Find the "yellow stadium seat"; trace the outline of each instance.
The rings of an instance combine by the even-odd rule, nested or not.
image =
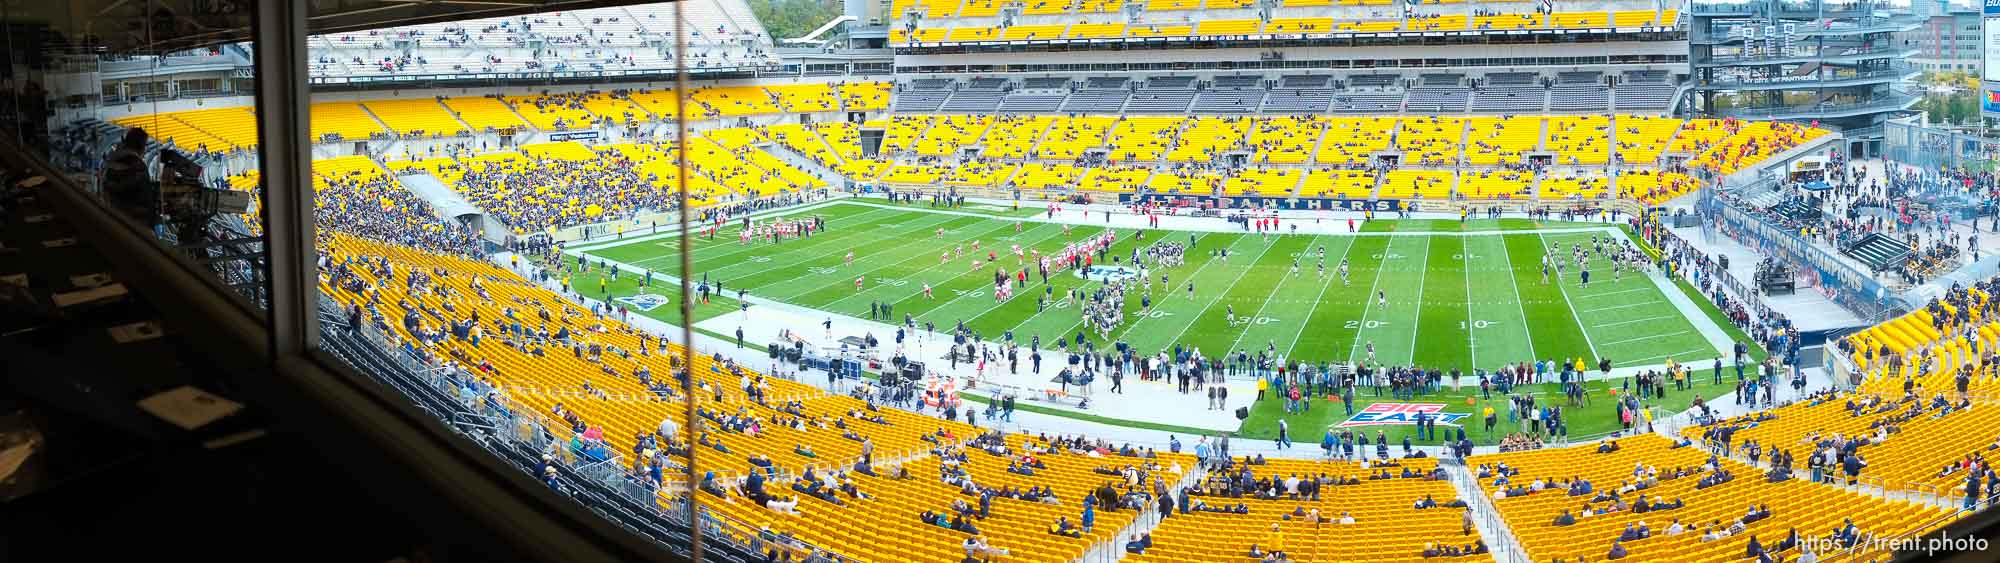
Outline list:
[[[1301,17],[1299,18],[1274,18],[1267,24],[1265,31],[1275,34],[1283,33],[1296,34],[1327,33],[1332,31],[1334,26],[1333,17]]]
[[[468,128],[435,99],[394,99],[366,101],[362,105],[383,122],[396,135],[454,136],[465,134]]]
[[[1250,122],[1248,118],[1200,117],[1185,121],[1185,130],[1180,133],[1178,141],[1166,155],[1167,160],[1174,162],[1210,162],[1229,152],[1239,150],[1243,147]]]
[[[476,131],[525,127],[526,123],[509,107],[499,99],[490,97],[468,97],[464,98],[446,98],[441,103],[456,116]]]
[[[1306,176],[1299,191],[1300,197],[1324,197],[1354,199],[1365,199],[1373,197],[1378,179],[1375,172],[1360,170],[1314,170]]]
[[[1203,20],[1197,24],[1196,35],[1245,35],[1258,33],[1261,24],[1260,20],[1250,19],[1237,19],[1233,20]]]
[[[1404,152],[1403,162],[1433,165],[1456,163],[1465,140],[1466,119],[1451,117],[1417,117],[1405,118],[1401,123],[1401,128],[1397,138],[1398,148]]]
[[[1126,24],[1122,23],[1077,23],[1069,26],[1068,37],[1075,39],[1112,38],[1124,36]]]
[[[356,103],[348,102],[313,103],[310,108],[312,136],[316,139],[326,138],[331,135],[343,140],[366,140],[375,135],[386,133],[386,129]]]
[[[1193,26],[1184,25],[1134,24],[1127,28],[1128,34],[1134,37],[1167,37],[1192,35],[1194,30]]]
[[[1166,151],[1174,135],[1185,120],[1179,117],[1124,117],[1119,120],[1109,141],[1107,159],[1116,162],[1142,162],[1158,160]]]
[[[1012,41],[1057,39],[1064,36],[1066,25],[1060,24],[1043,24],[1039,25],[1016,25],[1005,28],[1001,35],[1001,39]]]

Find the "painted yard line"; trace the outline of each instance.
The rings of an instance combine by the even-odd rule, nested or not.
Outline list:
[[[1682,291],[1674,279],[1678,276],[1660,271],[1649,270],[1641,275],[1659,290],[1663,299],[1678,312],[1709,342],[1713,352],[1722,355],[1730,355],[1736,341],[1723,326],[1706,312],[1715,306],[1705,300],[1693,300]],[[1632,236],[1621,231],[1618,235],[1632,241]]]
[[[1669,315],[1658,316],[1596,325],[1592,325],[1593,328],[1600,328],[1655,321],[1679,318],[1679,316]]]
[[[1507,265],[1507,271],[1509,279],[1509,286],[1515,295],[1517,304],[1517,310],[1520,314],[1521,321],[1520,326],[1526,336],[1524,340],[1528,342],[1530,350],[1529,357],[1534,358],[1541,357],[1534,352],[1534,340],[1531,328],[1528,324],[1525,317],[1525,300],[1521,298],[1518,285],[1518,279],[1511,261],[1511,252],[1507,247],[1504,237],[1500,242],[1500,251]]]
[[[1628,343],[1659,338],[1664,338],[1682,335],[1692,333],[1686,329],[1678,332],[1663,334],[1648,334],[1637,337],[1608,342],[1605,344],[1609,346]]]
[[[1350,364],[1355,362],[1356,354],[1362,346],[1361,330],[1365,330],[1365,323],[1374,302],[1373,298],[1376,293],[1382,273],[1387,269],[1384,265],[1390,253],[1389,249],[1393,243],[1393,239],[1390,244],[1385,244],[1382,252],[1383,258],[1377,261],[1377,274],[1371,284],[1369,291],[1365,294],[1363,299],[1364,309],[1361,322],[1357,327],[1354,341],[1350,348],[1350,356],[1348,360]]]
[[[662,228],[672,225],[672,229],[656,233],[615,240],[588,242],[566,249],[567,251],[584,252],[635,243],[676,237],[680,236],[679,221],[668,224],[663,224]],[[840,199],[831,199],[798,207],[770,209],[751,213],[748,217],[757,218],[788,213],[798,213],[840,204],[855,203],[852,199],[844,198]],[[740,221],[743,217],[735,217],[730,220]],[[690,232],[694,232],[698,229],[690,228]]]
[[[1022,327],[1026,325],[1046,312],[1055,310],[1058,308],[1053,306],[1048,306],[1028,317],[1009,329],[1009,331],[1017,331]],[[1186,248],[1185,250],[1192,250],[1197,242],[1205,238],[1209,232],[1197,232],[1195,237]],[[1082,324],[1082,320],[1080,316],[1078,320],[1055,334],[1068,334],[1070,330],[1074,329]],[[1077,289],[1089,288],[1091,284],[1100,282],[1093,282],[1086,278],[1084,282],[1077,287]],[[1202,267],[1215,260],[1212,256],[1208,262],[1204,262]],[[1197,273],[1198,273],[1201,267],[1197,267]],[[1138,320],[1131,321],[1136,324]]]
[[[1285,349],[1288,357],[1296,356],[1295,350],[1299,339],[1307,329],[1303,324],[1310,321],[1312,313],[1316,311],[1321,306],[1324,293],[1331,285],[1329,280],[1325,283],[1321,283],[1321,289],[1316,296],[1310,309],[1306,309],[1305,321],[1296,333],[1293,340]],[[1353,245],[1354,239],[1349,239],[1347,245],[1343,248],[1340,261],[1344,262],[1349,255]],[[1338,262],[1336,262],[1335,271],[1338,278]],[[1364,307],[1367,300],[1363,299]]]
[[[1428,277],[1428,254],[1431,243],[1431,238],[1425,237],[1425,248],[1420,254],[1423,258],[1423,266],[1418,269],[1425,275],[1420,275],[1418,288],[1415,294],[1417,298],[1417,305],[1413,308],[1416,313],[1411,322],[1411,333],[1409,350],[1409,355],[1403,365],[1415,365],[1414,356],[1415,346],[1420,330],[1420,324],[1422,313],[1423,295],[1423,289]],[[1385,249],[1385,259],[1387,254]]]
[[[858,229],[839,231],[839,235],[823,232],[810,239],[794,238],[791,244],[805,248],[817,248],[846,241],[874,242],[884,238],[873,232]],[[754,241],[748,245],[738,244],[738,249],[715,255],[701,256],[699,244],[695,250],[694,261],[712,264],[723,259],[746,254],[769,251],[776,243]],[[654,262],[678,259],[678,252],[670,252],[658,256],[632,261],[632,265],[643,265]],[[747,259],[716,267],[708,272],[712,274],[735,267],[757,263]],[[787,248],[784,253],[797,252],[800,248]]]
[[[1577,324],[1580,332],[1585,337],[1587,345],[1591,351],[1592,357],[1601,357],[1597,350],[1588,330],[1584,330],[1584,325],[1572,302],[1562,279],[1558,275],[1554,281],[1560,292],[1564,295],[1565,305],[1571,311],[1573,319]],[[1538,233],[1537,237],[1541,242],[1545,255],[1549,252],[1550,247],[1546,236]]]
[[[1221,258],[1212,257],[1193,272],[1184,278],[1184,286],[1194,283],[1197,277],[1210,266],[1225,260]],[[1141,324],[1156,317],[1144,316],[1132,322],[1114,336],[1105,340],[1114,341],[1121,340]],[[1252,237],[1246,233],[1230,244],[1227,249],[1233,249],[1244,240]],[[1162,287],[1163,297],[1170,296],[1172,291]],[[1070,328],[1083,323],[1081,318]],[[1061,334],[1066,334],[1069,329],[1065,329]],[[1187,250],[1193,250],[1192,244]],[[1162,303],[1155,307],[1164,307]],[[1192,323],[1192,318],[1186,321]]]
[[[775,268],[801,266],[807,267],[810,272],[811,265],[859,248],[871,247],[885,241],[895,239],[897,234],[850,239],[845,238],[783,250],[768,255],[756,256],[751,259],[719,266],[699,273],[725,284],[769,274]],[[753,291],[764,290],[796,279],[775,279],[753,286],[737,284]],[[856,259],[868,260],[879,255]],[[833,250],[822,253],[820,251],[828,248]],[[722,272],[728,272],[732,274],[725,277]]]
[[[677,249],[684,243],[677,228],[676,228],[670,231],[613,241],[605,241],[580,248],[578,252],[591,253],[612,250],[638,244],[650,243],[658,248]],[[778,212],[754,214],[749,218],[758,219],[768,219],[824,208],[831,212],[848,212],[852,214],[829,217],[829,222],[853,220],[882,215],[894,216],[886,210],[871,208],[843,207],[837,201],[809,208],[789,209]],[[724,223],[724,228],[717,229],[717,238],[734,235],[742,230],[740,226],[743,216]],[[689,230],[690,237],[695,237],[697,250],[703,246],[699,237],[703,224]],[[738,251],[724,254],[731,255],[742,252]],[[710,259],[720,257],[711,255]],[[748,249],[754,251],[754,245]]]
[[[1552,234],[1579,234],[1583,235],[1618,232],[1618,227],[1611,225],[1551,228],[1547,229],[1503,231],[1421,231],[1415,232],[1381,231],[1345,233],[1332,232],[1322,233],[1277,234],[1274,236],[1311,236],[1319,234],[1337,234],[1345,236],[1378,237],[1484,236],[1514,233],[1538,232]],[[921,208],[906,208],[872,201],[852,200],[842,200],[848,205],[878,207],[928,213],[1041,223],[1065,223],[1080,226],[1090,225],[1107,226],[1102,220],[1102,211],[1092,210],[1081,212],[1085,218],[1077,220],[1063,218],[1049,219],[1044,212],[1028,217],[1007,217],[953,210]],[[1256,234],[1217,219],[1211,227],[1205,223],[1201,228],[1188,228],[1184,226],[1162,227],[1158,229],[1147,229],[1174,232],[1200,232]],[[1109,224],[1110,228],[1139,229],[1144,228],[1137,225]],[[1336,224],[1327,224],[1326,229],[1336,229]],[[1099,218],[1095,222],[1090,217]]]
[[[1479,365],[1477,361],[1477,353],[1476,322],[1472,307],[1470,275],[1470,265],[1471,247],[1461,242],[1461,265],[1464,270],[1467,317],[1465,324],[1468,335],[1468,344],[1469,364],[1473,366]]]
[[[898,238],[911,230],[896,230],[896,234],[872,237],[858,241],[843,248],[837,248],[830,252],[802,259],[791,260],[788,266],[801,266],[816,262],[851,251],[857,246],[868,245],[886,240]],[[719,276],[713,276],[724,282],[731,282],[770,272],[770,266],[748,261],[723,267],[723,269],[748,266],[754,268],[755,272],[724,279]],[[952,221],[948,218],[936,223],[926,223],[914,231],[927,231],[936,226]],[[748,288],[753,291],[772,285],[793,280],[779,279],[771,282]],[[813,245],[814,250],[829,244]],[[705,272],[712,274],[722,269]],[[834,241],[834,246],[838,246],[838,241]]]
[[[816,252],[822,248],[846,245],[850,250],[857,246],[867,246],[887,240],[900,238],[915,233],[928,236],[931,229],[952,223],[951,218],[944,221],[919,223],[921,226],[910,228],[899,222],[892,227],[881,227],[881,223],[874,223],[868,229],[854,228],[842,233],[849,236],[828,237],[823,234],[816,234],[813,239],[804,239],[794,238],[795,246],[783,249],[785,254],[796,254],[805,251]],[[748,248],[752,250],[771,248],[774,243],[766,243],[760,246],[754,242]],[[720,256],[708,257],[697,256],[696,259],[713,263]],[[913,221],[922,222],[930,219],[912,217]],[[839,250],[820,256],[821,257],[839,254]],[[863,233],[858,237],[851,235],[857,232]],[[729,266],[743,265],[740,263]]]
[[[1170,345],[1177,342],[1180,337],[1186,334],[1187,330],[1194,324],[1228,293],[1249,271],[1257,267],[1257,263],[1268,251],[1272,247],[1277,245],[1276,240],[1268,243],[1260,250],[1258,255],[1247,262],[1237,276],[1224,286],[1222,291],[1215,292],[1215,297],[1206,305],[1195,313],[1194,317],[1187,320],[1182,329],[1166,342]],[[1226,353],[1231,350],[1222,351]]]
[[[735,250],[714,256],[696,256],[696,260],[721,260],[749,252],[757,252],[765,246],[758,246],[759,240],[750,240],[750,244],[742,244],[739,237]],[[875,222],[881,218],[893,218],[899,214],[884,214],[884,210],[869,210],[842,218],[831,218],[840,222]],[[743,232],[739,225],[725,232],[719,229],[715,236],[719,243],[725,236],[737,236]],[[872,232],[842,228],[838,233],[843,235],[833,240],[846,240],[846,234],[860,234],[860,236],[872,236]],[[817,232],[811,242],[820,242],[828,237],[828,232]],[[704,248],[697,237],[694,249],[697,253]],[[681,244],[677,237],[676,240],[667,240],[672,244]],[[706,248],[716,248],[716,246],[706,246]]]
[[[1593,312],[1591,313],[1606,311],[1617,310],[1635,307],[1645,306],[1658,304],[1658,301],[1648,301],[1646,302],[1632,303],[1628,304],[1608,307],[1595,308],[1583,310],[1582,312]]]
[[[877,290],[887,286],[878,285],[860,293],[853,294],[830,303],[823,305],[827,308],[850,299],[859,297],[863,295],[872,295]],[[954,262],[939,262],[941,263],[926,267],[906,275],[899,277],[902,279],[913,279],[920,275],[941,267],[952,264]],[[1061,231],[1059,229],[1050,234],[1042,237],[1031,243],[1021,245],[1025,249],[1029,249],[1035,244],[1039,244],[1060,235]],[[941,286],[953,281],[972,272],[966,272],[953,277],[942,280],[937,284]],[[1033,229],[1040,229],[1047,225],[1038,225]],[[1028,233],[1030,231],[1024,230],[1022,234]],[[974,271],[984,272],[984,269]],[[1004,225],[999,228],[1006,229]]]
[[[1214,264],[1224,262],[1224,258],[1212,256],[1184,278],[1183,286],[1194,283],[1200,274]],[[1158,317],[1142,316],[1128,324],[1114,336],[1106,340],[1115,341],[1122,340],[1144,321],[1153,319]],[[1250,234],[1243,234],[1223,249],[1232,251],[1237,245],[1250,238]],[[1172,291],[1166,287],[1162,287],[1162,302],[1166,299],[1171,297]],[[1079,318],[1077,322],[1059,334],[1066,334],[1069,330],[1082,323],[1083,319]],[[1156,303],[1155,308],[1163,308],[1165,303]],[[1184,252],[1193,250],[1194,245],[1190,245]],[[1194,319],[1190,318],[1185,321],[1191,325]],[[1223,289],[1226,293],[1227,285]],[[1245,267],[1255,266],[1251,264]]]
[[[1698,354],[1698,353],[1707,352],[1713,353],[1715,351],[1700,349],[1691,350],[1666,354],[1662,354],[1628,361],[1632,364],[1643,365],[1641,362],[1666,358],[1683,355]]]
[[[984,291],[974,291],[966,291],[953,298],[928,309],[915,315],[919,318],[924,318],[938,311],[946,309],[958,301]],[[939,283],[940,286],[950,283],[966,275],[976,272],[988,272],[982,269],[980,270],[971,270],[952,277]],[[1085,237],[1090,237],[1102,232],[1104,229],[1098,229],[1089,233],[1081,235]],[[962,318],[965,322],[971,322],[976,319],[977,315]]]
[[[965,317],[968,323],[974,322],[982,316],[989,313],[1007,303],[1011,302],[1011,298],[1006,301],[995,300],[994,304],[979,312]],[[951,283],[964,276],[977,272],[983,274],[990,273],[990,271],[982,269],[965,272],[939,283],[940,286]],[[934,311],[945,308],[954,302],[972,294],[969,292],[929,310]],[[1055,235],[1048,236],[1036,241],[1036,244],[1059,235],[1061,231],[1057,230]],[[1084,236],[1089,237],[1102,232],[1102,229]],[[1025,290],[1027,285],[1023,284],[1018,287]],[[1023,291],[1022,294],[1016,294],[1017,298],[1028,292]],[[1024,250],[1029,245],[1023,245]],[[1036,230],[1043,226],[1037,226]]]
[[[1578,298],[1591,298],[1602,297],[1649,290],[1655,288],[1649,287],[1639,287],[1630,289],[1597,293],[1591,293],[1579,295]],[[1617,283],[1615,280],[1613,283]]]
[[[1264,302],[1256,312],[1253,320],[1262,316],[1276,295],[1281,292],[1286,280],[1282,280],[1279,284],[1275,285]],[[1248,325],[1239,335],[1239,336],[1224,352],[1235,351],[1250,331]],[[1324,236],[1314,236],[1313,240],[1309,241],[1304,252],[1309,252]],[[1293,356],[1287,348],[1287,356]]]
[[[693,250],[696,260],[713,260],[763,250],[763,246],[758,244],[744,245],[738,244],[736,249],[718,253],[719,245],[702,245],[697,233],[697,242]],[[664,249],[667,253],[637,260],[633,260],[628,264],[637,265],[678,258],[680,245],[678,237],[664,242],[652,242],[652,246]],[[613,244],[599,245],[589,249],[578,251],[579,254],[602,255],[599,253],[618,250],[647,242],[627,242],[623,244]],[[858,231],[841,230],[833,237],[842,238],[857,235]],[[877,213],[878,211],[870,210],[854,216],[855,217]],[[732,227],[728,232],[732,233],[741,232],[740,228]],[[711,255],[701,256],[704,249],[708,249]],[[815,242],[828,236],[823,234],[815,238]],[[725,236],[719,231],[718,238]]]
[[[878,284],[865,291],[857,292],[828,303],[821,304],[818,308],[830,308],[848,300],[871,294],[875,290],[885,286]],[[953,262],[940,262],[899,277],[899,279],[913,279],[919,275],[940,267],[951,264]],[[911,260],[922,258],[921,254],[916,256],[888,264],[868,271],[859,275],[866,276],[878,272],[884,269],[895,267]],[[1054,236],[1053,233],[1037,240],[1033,243],[1023,245],[1024,250],[1033,244],[1037,244]],[[955,280],[957,276],[941,281],[939,285]],[[994,230],[1008,229],[1010,225],[1001,225]],[[1046,225],[1037,225],[1035,229],[1042,229]],[[808,293],[822,288],[807,289]],[[976,271],[985,272],[986,270],[981,269]],[[1060,234],[1059,229],[1054,232]],[[963,273],[959,276],[967,275]],[[1024,234],[1028,232],[1024,230]],[[994,231],[986,231],[989,233]]]

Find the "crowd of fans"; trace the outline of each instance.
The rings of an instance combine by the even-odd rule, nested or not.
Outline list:
[[[1688,164],[1693,168],[1710,170],[1727,175],[1827,133],[1815,123],[1809,125],[1772,121],[1747,122],[1734,118],[1725,118],[1718,124],[1725,134],[1717,144],[1711,144],[1706,141],[1697,141],[1692,148],[1697,157]]]
[[[480,55],[484,65],[476,70],[461,63],[452,63],[451,72],[499,70],[503,58],[493,53],[503,49],[526,49],[532,43],[540,46],[525,53],[518,68],[528,70],[546,67],[560,71],[581,67],[599,70],[612,67],[672,67],[671,53],[641,58],[649,38],[670,40],[676,23],[662,18],[658,10],[645,10],[629,15],[625,11],[585,10],[571,13],[556,13],[462,21],[436,26],[415,26],[326,35],[312,43],[314,73],[333,73],[343,63],[370,67],[373,72],[388,73],[419,69],[428,64],[417,49],[494,49]],[[767,35],[720,25],[689,29],[689,57],[697,68],[765,60],[771,56]],[[367,60],[343,53],[339,59],[327,53],[343,50],[383,51],[401,49],[403,54]],[[717,9],[710,3],[691,9],[704,12]]]
[[[1929,169],[1890,162],[1871,175],[1869,166],[1850,162],[1836,150],[1817,172],[1795,174],[1780,184],[1781,198],[1773,205],[1759,207],[1732,193],[1718,195],[1728,204],[1756,215],[1761,221],[1844,251],[1873,234],[1882,234],[1909,248],[1909,256],[1876,272],[1907,285],[1920,284],[1957,269],[1969,257],[1976,261],[1980,250],[1979,219],[1991,217],[1996,229],[2000,229],[1995,198],[2000,192],[1992,173],[1947,168]],[[1972,234],[1957,228],[1960,213],[1970,213]]]
[[[321,176],[324,180],[316,194],[315,220],[321,234],[337,230],[377,240],[409,246],[436,253],[460,256],[477,256],[481,251],[479,232],[471,226],[454,220],[444,219],[426,202],[388,176],[365,175]]]
[[[474,203],[518,232],[536,233],[583,223],[627,218],[647,210],[675,209],[678,201],[669,190],[655,188],[661,178],[644,176],[623,157],[613,156],[599,161],[575,161],[548,159],[469,170],[459,181],[460,190]]]
[[[1667,274],[1684,277],[1721,310],[1732,323],[1774,355],[1792,362],[1801,343],[1792,333],[1790,319],[1757,300],[1746,300],[1728,292],[1721,278],[1727,274],[1728,261],[1726,256],[1712,257],[1664,226],[1658,217],[1632,217],[1629,223],[1646,243],[1659,252],[1658,260],[1661,270]]]

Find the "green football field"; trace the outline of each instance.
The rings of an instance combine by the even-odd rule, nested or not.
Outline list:
[[[1492,220],[1379,220],[1363,225],[1361,235],[1281,235],[1148,231],[1143,242],[1124,228],[1108,256],[1129,257],[1133,249],[1168,240],[1194,243],[1185,264],[1166,269],[1172,291],[1154,290],[1154,313],[1142,317],[1136,294],[1126,306],[1126,322],[1111,334],[1145,353],[1187,344],[1209,354],[1274,347],[1287,357],[1314,362],[1361,360],[1372,342],[1379,363],[1486,369],[1528,359],[1608,358],[1621,367],[1660,364],[1670,357],[1702,369],[1720,354],[1648,276],[1628,274],[1613,280],[1607,260],[1592,260],[1593,282],[1584,288],[1573,269],[1544,285],[1539,260],[1549,247],[1625,235],[1601,224],[1543,223],[1522,219]],[[1039,334],[1045,342],[1085,332],[1088,339],[1104,344],[1073,309],[1054,304],[1037,311],[1042,284],[1035,276],[1006,303],[991,296],[992,268],[971,269],[969,257],[940,263],[940,252],[976,241],[1003,255],[1013,243],[1047,253],[1100,232],[1101,227],[1077,223],[1065,237],[1060,224],[1020,222],[1035,211],[973,206],[970,214],[939,212],[923,205],[895,206],[872,202],[842,202],[797,214],[824,217],[830,230],[808,239],[740,244],[733,226],[693,243],[694,278],[721,282],[723,296],[695,309],[697,321],[736,311],[736,292],[863,319],[874,302],[890,303],[898,322],[905,313],[943,329],[961,322],[992,340],[1011,329],[1020,341]],[[577,290],[594,298],[677,292],[667,276],[678,272],[681,240],[662,238],[598,246],[583,253],[660,272],[650,288],[630,274],[600,286],[603,268],[575,275]],[[1285,415],[1281,400],[1256,401],[1238,434],[1250,438],[1271,438],[1280,417],[1289,420],[1295,439],[1313,443],[1322,429],[1348,419],[1339,403],[1321,400],[1309,412]],[[1567,415],[1573,436],[1608,433],[1619,426],[1610,401],[1600,399]],[[1444,403],[1448,412],[1475,413],[1487,405],[1505,413],[1505,401],[1481,398],[1467,376],[1468,388],[1421,396],[1417,402]],[[1684,410],[1697,394],[1711,398],[1734,389],[1733,375],[1718,387],[1698,368],[1695,387],[1646,403],[1668,413]],[[1068,274],[1051,276],[1056,295],[1096,284]],[[677,323],[678,308],[661,306],[645,315]],[[1343,257],[1350,262],[1349,283],[1343,285],[1332,271]],[[1592,397],[1603,398],[1622,381],[1590,384]],[[1503,413],[1501,430],[1490,436],[1475,430],[1470,437],[1490,444],[1508,429]],[[1321,278],[1313,265],[1323,247],[1329,273]],[[1382,429],[1398,441],[1410,427],[1393,425]],[[1522,388],[1525,392],[1553,395],[1553,384]],[[1382,401],[1363,390],[1354,408]],[[1129,423],[1136,426],[1185,431],[1168,425]],[[933,287],[933,300],[920,296],[925,282]],[[1301,256],[1299,273],[1292,274],[1293,256]],[[1231,324],[1226,313],[1232,307],[1241,318]],[[860,292],[853,287],[855,277],[867,278]],[[1687,297],[1713,313],[1698,294]]]
[[[1282,235],[1149,231],[1143,240],[1123,231],[1108,256],[1127,257],[1136,249],[1161,241],[1193,242],[1185,264],[1148,272],[1155,283],[1165,273],[1173,286],[1164,292],[1154,283],[1152,312],[1143,314],[1135,290],[1126,306],[1126,322],[1110,334],[1146,353],[1186,344],[1210,356],[1229,351],[1274,348],[1289,358],[1318,362],[1362,360],[1371,343],[1378,363],[1473,368],[1531,359],[1610,358],[1617,366],[1711,357],[1717,352],[1647,276],[1629,275],[1613,281],[1608,261],[1594,260],[1594,282],[1583,288],[1573,270],[1554,283],[1542,284],[1538,263],[1547,247],[1611,236],[1616,231],[1540,232],[1532,221],[1375,221],[1363,235]],[[1101,227],[1077,224],[1066,237],[1060,225],[1013,220],[932,212],[929,208],[845,202],[807,212],[825,218],[830,230],[809,239],[742,245],[731,227],[694,245],[694,278],[720,282],[726,296],[737,292],[864,319],[873,303],[890,303],[897,321],[905,314],[943,328],[961,323],[993,340],[1010,329],[1019,340],[1085,337],[1106,345],[1060,297],[1069,289],[1096,284],[1069,274],[1051,276],[1056,302],[1038,310],[1036,298],[1046,289],[1035,276],[1007,302],[992,297],[992,267],[971,269],[971,243],[1000,252],[1003,267],[1020,268],[1007,249],[1014,244],[1048,253],[1101,232]],[[590,250],[586,254],[662,272],[678,270],[679,239],[666,238]],[[1343,285],[1333,271],[1343,257],[1350,263],[1349,282]],[[962,246],[968,257],[941,263],[940,253]],[[1315,263],[1323,250],[1328,273],[1319,276]],[[933,288],[933,299],[920,295],[925,283]],[[867,279],[858,292],[852,280]]]

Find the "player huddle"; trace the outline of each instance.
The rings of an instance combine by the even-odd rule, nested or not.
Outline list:
[[[782,218],[759,224],[745,218],[743,227],[739,232],[739,244],[746,245],[757,239],[766,242],[779,242],[791,238],[809,237],[813,234],[823,230],[825,226],[823,219],[816,217],[809,217],[787,220]],[[713,236],[714,227],[710,227],[706,235]]]
[[[1161,242],[1153,245],[1145,251],[1145,257],[1153,263],[1161,267],[1175,267],[1184,263],[1186,250],[1185,245],[1175,242]]]
[[[1610,260],[1615,281],[1621,280],[1624,271],[1644,272],[1651,266],[1650,258],[1628,240],[1623,241],[1609,237],[1593,235],[1588,244],[1579,241],[1566,245],[1560,242],[1552,245],[1542,259],[1541,269],[1543,285],[1549,283],[1552,274],[1558,278],[1564,273],[1567,264],[1574,264],[1579,276],[1579,287],[1588,288],[1591,278],[1589,259],[1597,258]]]

